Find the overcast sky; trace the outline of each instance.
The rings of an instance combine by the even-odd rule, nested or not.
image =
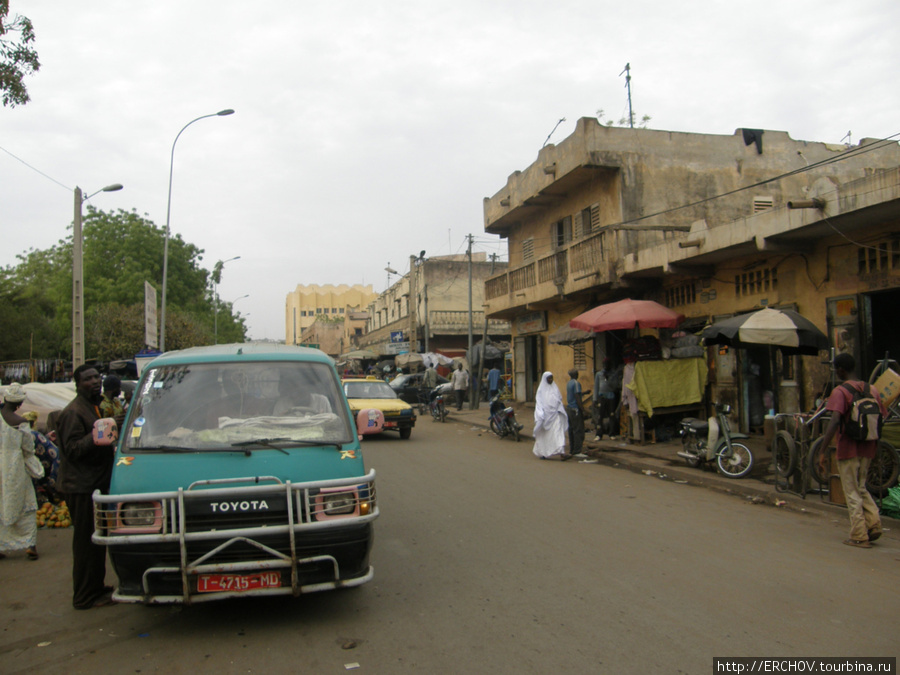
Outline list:
[[[630,62],[635,113],[652,115],[651,128],[728,135],[742,127],[787,131],[796,140],[835,142],[900,133],[900,90],[898,86],[900,5],[896,0],[713,2],[566,0],[343,1],[267,0],[251,3],[228,0],[159,0],[155,2],[11,0],[10,12],[32,19],[42,70],[26,81],[32,100],[26,106],[0,109],[0,265],[14,264],[18,253],[55,244],[72,224],[74,186],[88,194],[117,181],[125,190],[98,194],[89,202],[104,211],[133,210],[165,225],[170,153],[178,131],[194,118],[231,107],[235,115],[200,120],[183,133],[176,145],[171,228],[204,251],[203,266],[240,255],[225,267],[219,296],[226,302],[250,293],[234,307],[247,316],[250,338],[284,338],[284,297],[299,284],[372,284],[377,292],[387,287],[386,265],[405,273],[410,254],[440,255],[464,252],[466,234],[476,234],[475,250],[506,255],[505,242],[484,234],[482,200],[502,189],[510,173],[528,167],[560,118],[551,143],[573,132],[576,120],[602,109],[615,120],[628,112],[623,67]]]

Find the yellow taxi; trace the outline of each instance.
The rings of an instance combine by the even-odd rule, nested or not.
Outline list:
[[[356,418],[361,411],[374,409],[382,413],[384,420],[383,429],[398,431],[401,439],[409,439],[416,420],[415,409],[409,404],[401,400],[391,386],[382,380],[372,376],[363,378],[346,378],[342,380],[342,386],[352,413]],[[360,434],[366,435],[366,429],[358,425]],[[373,426],[373,433],[381,428]]]

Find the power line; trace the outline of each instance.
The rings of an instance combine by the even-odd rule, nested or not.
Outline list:
[[[43,172],[31,165],[27,162],[1,146],[0,149],[12,157],[37,173],[70,192],[72,192],[74,188],[70,188]]]

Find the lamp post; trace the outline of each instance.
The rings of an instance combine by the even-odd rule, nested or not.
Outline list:
[[[123,189],[122,184],[111,184],[85,197],[80,188],[76,186],[74,193],[73,253],[73,346],[73,369],[85,363],[84,344],[84,318],[83,295],[83,252],[82,211],[83,203],[100,192],[111,192]]]
[[[226,303],[227,306],[229,306],[229,311],[230,313],[233,308],[234,304],[240,300],[249,297],[249,293],[244,295],[240,296],[229,303]],[[218,307],[217,309],[217,314],[218,312]]]
[[[218,299],[217,286],[221,279],[222,269],[226,263],[239,259],[242,256],[236,256],[223,261],[220,261],[215,265],[212,279],[214,286],[214,344],[217,344],[217,319],[219,310],[218,305]]]
[[[165,353],[166,313],[168,257],[168,245],[170,230],[170,221],[172,186],[175,147],[180,136],[190,125],[202,119],[217,116],[226,116],[234,113],[234,109],[226,109],[218,112],[201,116],[190,121],[178,132],[172,146],[170,161],[170,172],[168,188],[167,211],[166,224],[164,236],[164,252],[161,309],[160,338],[160,351]]]

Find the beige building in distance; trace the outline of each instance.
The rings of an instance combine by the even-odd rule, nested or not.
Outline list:
[[[340,324],[342,329],[338,338],[338,350],[348,347],[357,330],[365,325],[365,317],[360,314],[377,296],[371,285],[335,285],[302,284],[286,295],[285,334],[285,344],[299,344],[309,343],[310,328],[318,320],[320,324]]]

